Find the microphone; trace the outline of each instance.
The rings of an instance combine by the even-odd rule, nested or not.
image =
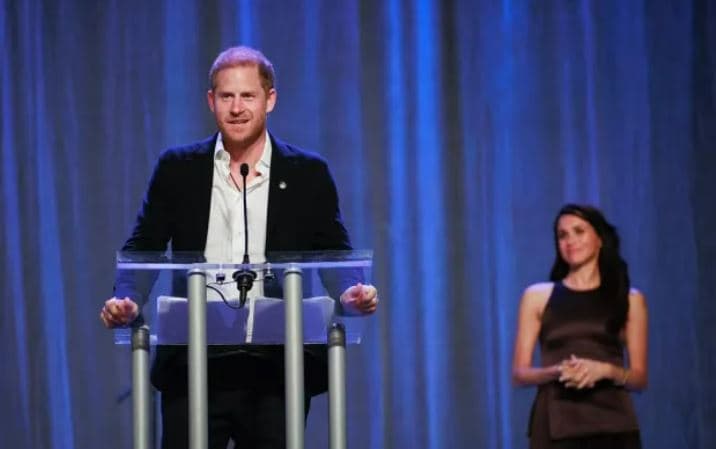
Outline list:
[[[232,277],[236,283],[240,294],[239,303],[239,307],[243,307],[246,301],[248,291],[250,291],[257,276],[256,272],[252,271],[246,267],[233,273]],[[245,249],[243,257],[242,264],[250,264],[248,249],[248,231],[247,208],[247,201],[246,180],[249,173],[249,165],[243,162],[240,167],[240,173],[242,177],[242,184],[244,220],[244,225]]]

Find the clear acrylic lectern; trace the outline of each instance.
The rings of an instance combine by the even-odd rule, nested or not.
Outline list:
[[[188,353],[189,445],[190,449],[206,449],[208,445],[208,426],[207,345],[284,345],[285,367],[287,449],[304,448],[304,345],[328,345],[329,411],[330,449],[346,448],[345,399],[345,344],[360,343],[363,317],[346,315],[337,299],[344,290],[352,285],[370,282],[372,251],[339,251],[278,253],[251,257],[252,264],[227,263],[207,260],[199,253],[154,253],[118,252],[116,293],[130,297],[141,304],[141,315],[131,328],[115,330],[115,343],[132,345],[134,449],[152,448],[149,367],[149,352],[152,345],[186,345]],[[255,280],[243,303],[235,278],[242,270],[251,272]]]

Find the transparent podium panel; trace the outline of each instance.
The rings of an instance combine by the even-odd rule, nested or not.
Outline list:
[[[348,288],[359,283],[371,283],[372,251],[356,251],[286,252],[250,257],[250,264],[206,260],[201,253],[174,252],[170,253],[121,252],[117,254],[117,276],[116,296],[131,298],[140,305],[141,317],[135,324],[148,325],[151,345],[188,345],[189,338],[190,307],[188,289],[189,273],[202,279],[199,297],[205,297],[206,341],[208,345],[251,345],[284,344],[286,330],[284,292],[284,277],[287,272],[300,272],[304,344],[326,344],[329,326],[340,322],[345,328],[346,344],[360,344],[364,318],[345,314],[338,297]],[[115,344],[127,344],[131,343],[131,328],[115,329]],[[247,277],[254,279],[243,300],[239,285]]]

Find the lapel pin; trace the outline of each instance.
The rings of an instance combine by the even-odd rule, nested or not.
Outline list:
[[[279,184],[279,189],[284,190],[287,188],[287,185],[285,181],[280,181]]]

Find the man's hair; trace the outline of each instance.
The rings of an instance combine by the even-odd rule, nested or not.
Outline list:
[[[215,78],[217,73],[222,70],[227,68],[245,66],[256,66],[258,69],[262,86],[266,92],[273,88],[275,84],[275,75],[273,66],[263,53],[255,49],[245,46],[230,47],[219,54],[213,63],[209,72],[209,77],[210,89],[215,89]]]

